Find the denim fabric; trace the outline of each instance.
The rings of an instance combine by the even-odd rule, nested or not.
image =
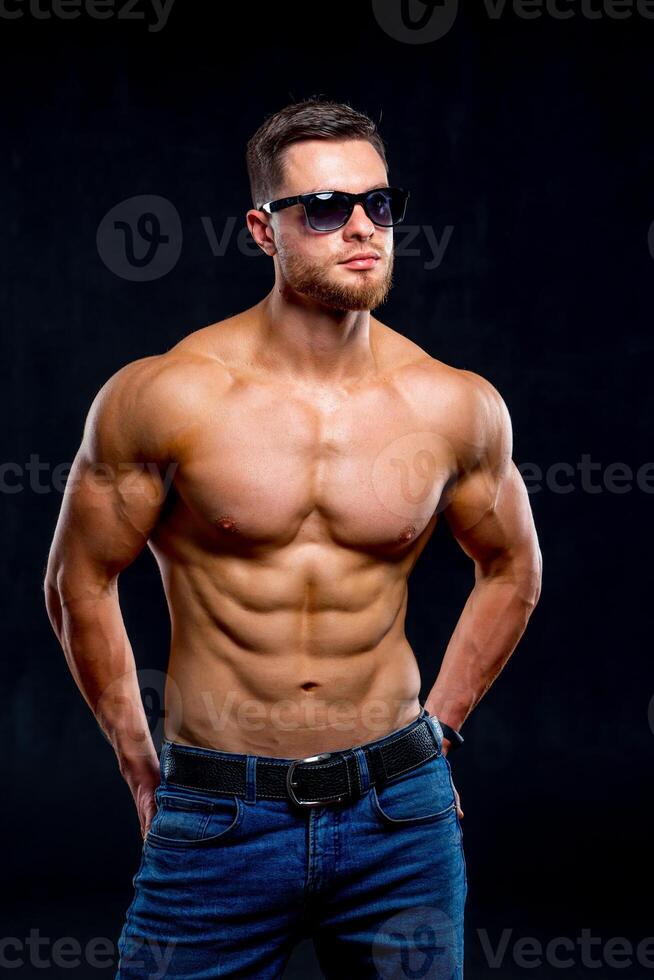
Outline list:
[[[265,980],[280,979],[295,944],[310,935],[326,980],[381,978],[385,980],[460,980],[463,976],[463,922],[468,880],[449,761],[440,753],[443,731],[423,706],[417,719],[368,746],[390,741],[427,718],[435,737],[438,754],[380,788],[370,785],[365,755],[360,746],[353,747],[365,791],[358,801],[299,809],[288,800],[256,799],[256,758],[183,745],[183,751],[247,760],[247,795],[241,797],[172,786],[163,778],[156,791],[157,811],[143,845],[140,867],[133,879],[134,893],[118,943],[120,958],[116,980],[247,978]]]

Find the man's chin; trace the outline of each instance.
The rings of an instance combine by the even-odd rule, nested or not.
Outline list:
[[[346,311],[371,310],[381,305],[387,299],[390,289],[390,282],[363,282],[354,286],[330,281],[326,282],[306,284],[304,294],[321,303],[331,308]]]

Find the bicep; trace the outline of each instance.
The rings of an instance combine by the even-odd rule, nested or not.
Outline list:
[[[510,562],[521,561],[532,564],[538,550],[537,539],[527,490],[521,475],[512,459],[508,459],[498,472],[481,465],[460,479],[454,488],[449,504],[443,512],[453,535],[467,555],[474,560],[481,574],[491,574]]]
[[[98,584],[107,583],[133,562],[144,547],[159,515],[165,494],[163,483],[158,472],[143,468],[141,464],[125,462],[117,472],[110,464],[93,461],[84,449],[80,448],[68,479],[51,551],[50,562],[66,573],[66,578],[85,577]]]
[[[514,579],[518,575],[538,582],[542,563],[527,490],[523,479],[512,458],[513,442],[511,418],[503,398],[490,382],[473,372],[465,371],[466,384],[461,417],[467,420],[464,460],[454,485],[448,492],[443,512],[453,535],[467,555],[475,561],[476,577],[503,574]]]
[[[145,459],[139,449],[138,441],[139,426],[147,425],[147,420],[140,415],[131,394],[124,389],[129,375],[122,375],[120,381],[101,389],[89,411],[81,444],[71,467],[49,556],[47,578],[61,591],[63,599],[79,594],[95,594],[108,586],[143,550],[162,510],[166,494],[159,461]]]

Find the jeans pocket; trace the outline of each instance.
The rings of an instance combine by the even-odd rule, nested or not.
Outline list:
[[[193,792],[181,792],[171,786],[156,789],[157,810],[145,840],[156,847],[190,848],[207,846],[231,836],[240,824],[243,817],[243,808],[240,798],[234,795],[208,798]]]
[[[380,787],[373,786],[370,791],[372,809],[379,821],[386,826],[406,826],[441,820],[454,811],[456,805],[451,781],[443,756],[437,756],[418,767],[394,779]]]

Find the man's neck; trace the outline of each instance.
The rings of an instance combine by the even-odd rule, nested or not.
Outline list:
[[[297,381],[305,381],[317,383],[344,382],[365,376],[376,371],[376,360],[371,335],[371,319],[369,310],[338,310],[330,309],[305,297],[283,295],[276,286],[259,305],[259,324],[258,353],[260,361]]]

